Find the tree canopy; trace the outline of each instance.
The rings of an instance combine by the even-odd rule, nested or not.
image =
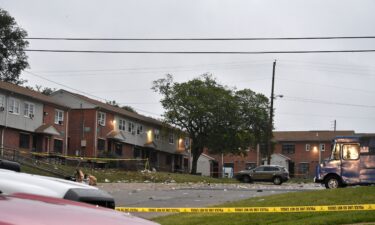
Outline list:
[[[28,46],[28,42],[24,39],[27,35],[27,32],[18,26],[14,18],[9,15],[8,12],[0,8],[0,80],[3,81],[13,83],[19,85],[25,82],[24,80],[20,79],[20,75],[23,70],[28,67],[27,57],[24,51],[24,49]]]
[[[206,147],[211,153],[231,153],[236,154],[245,153],[249,147],[266,140],[268,128],[268,99],[264,95],[255,93],[249,89],[246,89],[237,91],[219,84],[212,76],[205,74],[200,77],[187,82],[179,83],[173,81],[173,77],[169,75],[165,78],[154,81],[153,86],[153,90],[160,93],[163,96],[161,102],[165,110],[164,117],[166,122],[175,126],[188,133],[192,141],[191,149],[193,158],[192,173],[196,173],[197,160]]]

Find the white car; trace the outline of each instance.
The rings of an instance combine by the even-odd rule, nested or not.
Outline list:
[[[62,179],[18,172],[2,169],[0,169],[0,191],[5,194],[24,193],[53,197],[88,203],[109,208],[115,208],[115,202],[113,197],[106,192],[95,187],[80,183]]]

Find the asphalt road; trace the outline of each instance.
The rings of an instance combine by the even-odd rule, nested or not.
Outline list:
[[[108,184],[99,184],[99,187],[107,191],[112,194],[116,201],[116,206],[133,207],[203,207],[250,198],[290,192],[313,190],[319,190],[324,188],[319,185],[315,184],[290,184],[288,183],[278,186],[266,183],[254,184],[207,184],[203,183],[195,184],[178,184],[170,183],[166,184],[156,183],[112,183]],[[164,215],[159,213],[135,213],[136,216],[148,218]]]

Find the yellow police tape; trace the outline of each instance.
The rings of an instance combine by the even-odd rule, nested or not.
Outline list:
[[[140,213],[196,213],[282,213],[305,212],[326,212],[349,211],[371,211],[375,210],[375,204],[360,204],[358,205],[338,205],[316,206],[300,206],[272,207],[243,207],[221,208],[148,208],[126,207],[116,207],[116,210],[121,212]]]

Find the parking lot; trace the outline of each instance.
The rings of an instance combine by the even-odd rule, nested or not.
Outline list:
[[[318,184],[310,183],[305,184],[289,183],[285,183],[281,185],[275,185],[267,183],[240,184],[214,184],[200,183],[196,184],[158,183],[109,183],[107,184],[99,184],[99,187],[107,191],[114,196],[117,206],[132,207],[203,207],[208,206],[255,197],[267,196],[268,195],[292,192],[314,190],[320,190],[324,188]],[[140,213],[135,215],[145,218],[150,218],[162,215],[157,213]]]

